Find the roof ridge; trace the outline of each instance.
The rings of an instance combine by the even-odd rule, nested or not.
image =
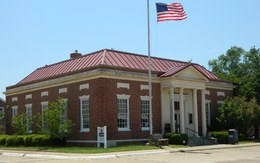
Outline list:
[[[107,49],[103,49],[102,55],[101,64],[104,65],[107,51]]]
[[[107,49],[104,49],[96,51],[90,53],[84,54],[81,56],[80,57],[67,59],[59,62],[54,63],[49,65],[47,64],[44,66],[38,68],[35,70],[38,70],[48,67],[56,65],[70,61],[85,57],[92,55],[94,55],[99,52],[106,50]]]
[[[134,52],[129,52],[117,50],[111,49],[103,49],[105,50],[113,52],[123,53],[131,55],[138,56],[146,57],[147,59],[148,55],[133,53]],[[184,63],[188,64],[189,62],[177,60],[164,58],[160,57],[151,56],[151,59],[158,59],[162,60],[171,61],[175,62]]]

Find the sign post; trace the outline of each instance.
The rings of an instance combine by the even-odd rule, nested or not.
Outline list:
[[[104,127],[97,127],[97,147],[101,148],[100,147],[100,144],[104,144],[104,147],[106,150],[107,146],[107,126],[102,126]]]

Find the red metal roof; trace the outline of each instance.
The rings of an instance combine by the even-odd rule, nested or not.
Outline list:
[[[104,49],[99,51],[88,54],[78,58],[68,60],[54,64],[42,67],[37,69],[22,80],[17,85],[23,84],[27,84],[61,76],[95,68],[99,66],[105,66],[113,68],[122,69],[128,69],[132,71],[148,71],[148,58],[147,56],[130,53],[120,51]],[[174,60],[151,57],[151,70],[156,73],[162,77],[170,76],[185,68],[191,64],[187,62],[176,61]],[[203,67],[197,64],[193,64],[194,67],[206,77],[210,80],[219,80],[219,78],[211,72],[207,70]]]

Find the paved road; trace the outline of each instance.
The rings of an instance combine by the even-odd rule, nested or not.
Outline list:
[[[260,146],[253,147],[233,148],[228,149],[206,150],[201,151],[179,152],[167,154],[153,155],[138,156],[134,156],[118,158],[103,159],[91,160],[58,160],[46,158],[38,158],[24,157],[4,156],[0,156],[0,163],[7,163],[12,162],[17,163],[23,162],[27,163],[32,162],[43,163],[61,163],[59,162],[66,163],[104,163],[102,162],[109,163],[172,163],[170,162],[179,163],[260,163]]]

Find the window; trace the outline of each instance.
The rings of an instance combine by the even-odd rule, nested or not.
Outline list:
[[[31,121],[32,117],[32,104],[27,104],[26,107],[26,113],[27,117],[26,128],[27,133],[32,133],[32,125]]]
[[[48,102],[41,102],[42,118],[42,128],[45,128],[46,126],[44,119],[44,110],[48,108]]]
[[[174,106],[175,110],[180,110],[180,105],[179,101],[174,101]]]
[[[150,128],[150,112],[149,97],[147,96],[141,96],[141,124],[142,130],[149,130]]]
[[[217,106],[218,110],[221,109],[221,108],[224,103],[224,101],[217,101]]]
[[[206,107],[205,105],[206,119],[206,124],[208,128],[211,124],[210,111],[210,101],[206,101],[206,105],[205,103]]]
[[[4,107],[0,107],[0,124],[4,119]]]
[[[67,120],[67,99],[64,99],[65,103],[62,107],[64,107],[60,109],[62,109],[61,112],[61,119],[62,123],[63,121]]]
[[[89,96],[81,96],[80,99],[80,106],[81,110],[80,108],[81,118],[81,132],[89,132],[90,124],[90,120],[89,105]]]
[[[121,131],[129,131],[130,129],[129,111],[129,100],[130,96],[128,95],[117,95],[118,112],[118,130]]]
[[[13,106],[12,109],[12,117],[14,117],[18,115],[18,107],[17,106]]]
[[[189,124],[192,124],[193,122],[193,116],[190,112],[189,114],[189,118],[188,121],[189,119]]]

